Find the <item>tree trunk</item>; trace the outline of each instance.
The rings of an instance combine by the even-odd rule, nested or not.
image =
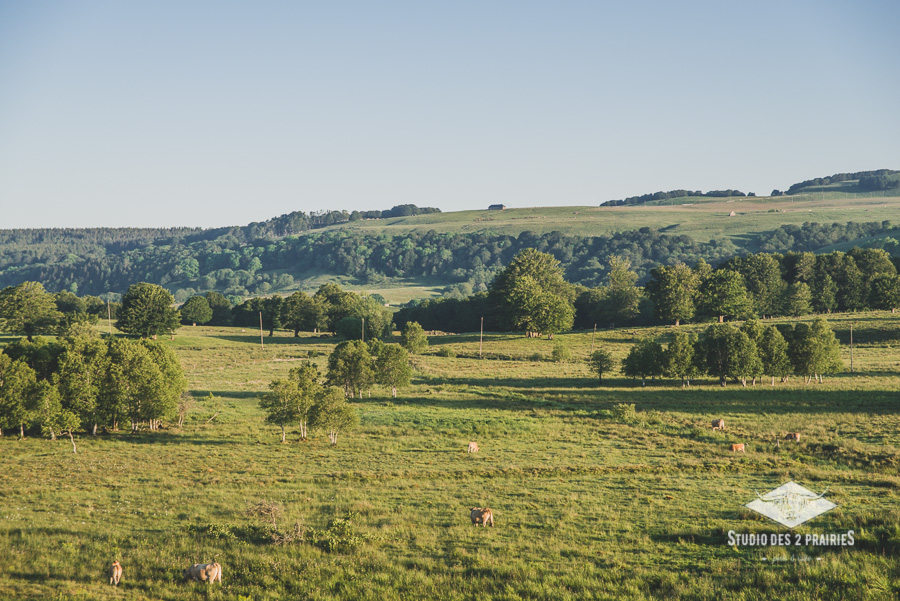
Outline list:
[[[92,426],[92,436],[96,436],[97,434],[98,425],[95,421]]]
[[[680,319],[676,319],[675,322],[675,327],[679,327],[680,325]]]
[[[724,321],[724,315],[718,315],[719,323],[723,323]]]
[[[392,388],[392,395],[395,399],[397,396],[397,389],[394,385]]]
[[[73,447],[73,453],[77,454],[77,449],[76,444],[74,440],[74,437],[71,430],[69,430],[68,433],[69,437]]]
[[[56,436],[54,431],[53,428],[49,428],[50,434],[51,436],[51,440],[54,441],[56,440]]]
[[[724,388],[727,384],[726,379],[725,377],[720,377],[720,386]]]
[[[283,443],[285,443],[286,439],[286,433],[284,425],[282,423],[281,428],[281,434],[282,432],[281,441]]]
[[[773,375],[771,379],[771,384],[774,388],[775,384],[775,376]]]
[[[684,388],[685,388],[685,378],[683,375],[681,378],[681,387]]]
[[[24,423],[20,424],[20,438],[23,439],[25,438],[24,433]]]

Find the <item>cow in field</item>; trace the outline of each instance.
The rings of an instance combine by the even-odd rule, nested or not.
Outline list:
[[[489,508],[474,507],[470,509],[470,517],[473,524],[477,526],[479,524],[485,527],[490,523],[490,527],[494,527],[494,523],[492,510]]]
[[[786,440],[799,442],[800,438],[800,433],[789,433],[783,438]]]
[[[723,419],[714,419],[711,423],[713,430],[720,430],[724,431],[725,429],[725,420]]]
[[[109,577],[111,585],[118,586],[122,576],[122,567],[118,560],[114,560],[111,565],[109,571]]]
[[[189,580],[205,582],[209,584],[217,580],[220,584],[222,581],[222,566],[217,562],[206,564],[195,564],[183,571],[183,576],[184,580]]]
[[[468,445],[467,452],[470,453],[474,453],[479,451],[479,447],[477,443],[475,442],[469,442]]]
[[[737,444],[733,444],[731,447],[732,452],[745,452],[745,447],[744,443],[739,443]]]

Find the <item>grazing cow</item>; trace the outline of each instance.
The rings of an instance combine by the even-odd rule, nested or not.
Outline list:
[[[206,564],[195,564],[183,571],[183,580],[204,581],[209,584],[216,581],[222,582],[222,566],[217,562]]]
[[[737,444],[733,444],[731,448],[732,452],[745,452],[745,447],[744,443],[739,443]]]
[[[474,507],[470,509],[470,517],[473,524],[477,526],[479,523],[486,528],[489,522],[492,528],[494,523],[492,510],[489,508]]]
[[[118,560],[114,560],[111,565],[109,571],[109,577],[111,585],[118,586],[122,576],[122,568]]]
[[[790,440],[799,442],[800,438],[800,433],[789,433],[783,438],[786,440]]]
[[[470,453],[474,453],[479,451],[478,443],[474,442],[469,442],[467,452]]]
[[[725,420],[723,419],[714,419],[716,420],[712,420],[711,425],[712,423],[713,430],[720,430],[724,431],[725,429]]]

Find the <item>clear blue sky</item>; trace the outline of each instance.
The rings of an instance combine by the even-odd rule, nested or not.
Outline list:
[[[899,3],[892,0],[667,1],[411,1],[257,2],[157,0],[150,2],[0,0],[0,227],[240,225],[296,210],[383,209],[405,202],[457,211],[501,202],[510,206],[586,205],[659,190],[736,188],[763,195],[798,181],[837,172],[900,167]]]

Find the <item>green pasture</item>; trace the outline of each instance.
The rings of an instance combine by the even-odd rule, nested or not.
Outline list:
[[[834,191],[822,191],[788,197],[679,198],[636,206],[605,207],[585,206],[519,208],[512,207],[502,211],[465,211],[350,222],[324,228],[357,230],[372,234],[400,235],[407,231],[469,233],[486,232],[516,236],[525,230],[540,233],[556,231],[571,235],[596,236],[648,227],[657,228],[671,234],[687,235],[699,242],[725,238],[735,241],[749,235],[773,230],[785,224],[800,225],[806,222],[830,223],[865,222],[896,220],[900,199],[895,192],[869,195],[850,194]]]
[[[599,344],[619,358],[642,335],[666,336],[673,328],[600,330],[559,335],[552,341],[507,334],[433,334],[428,354],[413,356],[414,384],[394,400],[383,388],[354,401],[362,424],[330,446],[324,433],[313,430],[306,443],[293,430],[282,446],[278,427],[267,425],[255,399],[268,383],[305,359],[323,365],[336,340],[326,335],[295,338],[286,331],[260,341],[258,332],[216,327],[182,327],[169,343],[180,356],[198,403],[182,429],[80,436],[77,456],[67,440],[0,438],[0,599],[103,600],[274,599],[764,599],[894,599],[900,591],[900,317],[879,313],[830,316],[849,368],[851,323],[854,369],[808,386],[795,377],[786,384],[720,387],[710,379],[684,390],[675,381],[649,381],[646,388],[613,372],[600,387],[583,360]],[[726,533],[783,533],[788,531],[741,506],[790,479],[826,496],[839,507],[795,529],[796,534],[855,532],[854,547],[728,547]],[[215,561],[224,565],[223,586],[181,582],[181,570],[193,563]],[[264,520],[247,512],[260,502],[282,509],[275,530],[287,540],[275,545]],[[495,512],[495,528],[473,527],[467,514],[472,506],[490,506]],[[125,577],[118,590],[105,583],[104,569],[115,558],[122,562]],[[570,348],[572,363],[548,361],[556,343]],[[800,443],[773,442],[788,432],[801,432]],[[725,433],[710,429],[712,418],[726,419]],[[467,455],[467,442],[478,441],[481,451]],[[745,443],[746,454],[730,452],[736,442]],[[453,349],[455,358],[435,355],[441,348]],[[634,416],[620,407],[634,404]]]

